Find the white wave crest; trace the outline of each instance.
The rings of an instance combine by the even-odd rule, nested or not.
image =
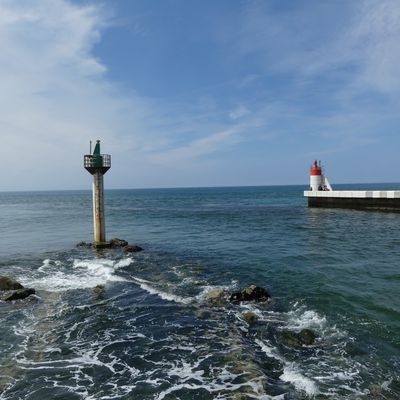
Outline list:
[[[154,287],[150,285],[151,282],[138,278],[134,278],[133,282],[137,283],[144,290],[151,294],[156,295],[164,300],[171,301],[173,301],[177,303],[185,304],[189,304],[193,302],[193,298],[187,297],[189,298],[181,297],[181,296],[169,293]]]
[[[273,358],[282,362],[284,366],[283,373],[280,377],[281,380],[285,382],[291,383],[295,388],[297,390],[305,392],[309,396],[313,396],[319,393],[317,386],[314,381],[306,377],[297,370],[294,363],[288,363],[283,356],[279,354],[278,350],[270,345],[256,338],[255,342],[268,357]]]
[[[117,262],[114,266],[115,269],[123,268],[128,266],[135,262],[134,261],[132,258],[128,257],[128,258],[123,259]]]
[[[73,259],[72,268],[68,268],[59,261],[54,261],[47,259],[43,261],[43,265],[38,270],[41,276],[25,277],[20,278],[21,283],[26,286],[33,287],[39,290],[44,290],[52,292],[60,292],[68,290],[91,288],[99,285],[103,285],[110,281],[127,281],[114,273],[116,269],[130,264],[133,259],[128,258],[118,261],[107,259],[97,259],[87,260]]]
[[[309,396],[314,396],[318,394],[318,389],[315,383],[310,379],[306,377],[299,372],[294,368],[293,364],[287,364],[284,368],[283,374],[280,377],[281,380],[285,382],[291,383],[297,390],[305,392]]]
[[[230,285],[222,285],[224,286],[218,285],[217,286],[211,285],[207,285],[203,286],[201,292],[196,296],[196,300],[200,302],[204,302],[207,298],[208,293],[215,289],[218,289],[225,290],[229,293],[236,285],[236,281],[232,281]]]
[[[268,357],[273,358],[282,362],[286,363],[286,362],[282,356],[278,354],[277,350],[271,346],[258,339],[255,339],[255,342]]]
[[[309,329],[314,329],[320,331],[324,329],[327,325],[327,321],[325,317],[320,315],[316,312],[312,310],[304,310],[304,308],[300,308],[289,312],[288,315],[288,323],[286,328],[298,331],[299,330],[308,328]]]

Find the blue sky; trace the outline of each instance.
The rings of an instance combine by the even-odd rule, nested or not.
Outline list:
[[[332,183],[400,181],[400,122],[400,3],[395,0],[364,1],[198,0],[0,0],[0,133],[3,145],[3,167],[0,172],[1,190],[81,189],[90,187],[90,176],[82,169],[82,155],[87,152],[89,140],[102,139],[102,152],[113,154],[113,165],[106,178],[106,188],[297,184],[308,185],[308,167],[314,159],[321,159]]]

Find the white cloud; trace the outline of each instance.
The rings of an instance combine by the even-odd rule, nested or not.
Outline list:
[[[97,8],[90,6],[78,7],[62,0],[45,0],[20,2],[4,1],[0,3],[0,75],[0,130],[3,150],[2,189],[31,188],[35,182],[42,187],[46,185],[62,187],[54,175],[56,169],[62,177],[71,168],[73,175],[81,165],[75,165],[76,158],[80,159],[82,143],[86,143],[90,137],[112,136],[111,121],[115,120],[122,103],[113,101],[110,88],[100,79],[106,68],[90,54],[90,50],[99,38],[99,30],[106,20]],[[73,186],[68,182],[64,182],[67,188]],[[105,111],[111,107],[110,113]]]
[[[233,120],[236,120],[250,113],[249,109],[245,106],[243,105],[239,105],[234,110],[229,113],[229,117]]]
[[[301,7],[288,8],[285,13],[273,12],[268,3],[255,1],[249,4],[238,27],[233,32],[226,28],[221,37],[224,42],[231,45],[231,50],[242,57],[255,56],[263,65],[265,71],[276,73],[290,73],[306,79],[324,79],[340,74],[348,79],[345,83],[349,90],[364,90],[366,85],[370,88],[387,93],[397,93],[400,86],[400,76],[397,71],[400,60],[400,3],[396,0],[366,0],[359,2],[338,3],[314,2],[304,2]]]
[[[200,156],[213,153],[222,148],[227,148],[241,141],[240,134],[240,127],[234,127],[226,130],[216,132],[207,136],[196,139],[189,143],[183,146],[174,148],[168,151],[155,155],[151,159],[155,162],[163,162],[174,163],[183,160],[191,160]]]
[[[82,167],[82,156],[88,149],[89,139],[101,139],[103,143],[102,151],[113,154],[114,185],[118,187],[135,186],[134,180],[125,177],[132,171],[140,171],[142,186],[146,173],[146,164],[155,161],[170,165],[172,160],[182,160],[206,155],[235,142],[234,131],[218,122],[219,116],[211,114],[216,111],[200,106],[198,110],[194,104],[180,104],[142,97],[109,81],[106,76],[107,66],[93,56],[93,48],[101,39],[102,31],[111,25],[110,15],[99,4],[78,5],[66,0],[27,0],[19,2],[8,0],[0,2],[0,132],[2,144],[2,164],[7,167],[0,169],[1,190],[28,189],[68,189],[88,186],[89,179]]]
[[[360,68],[359,85],[368,85],[373,88],[382,92],[388,93],[397,94],[400,88],[400,77],[398,72],[400,63],[400,5],[399,1],[387,0],[385,1],[369,1],[365,3],[360,13],[359,21],[350,32],[350,41],[348,49],[349,59],[351,53],[355,53],[358,57]]]

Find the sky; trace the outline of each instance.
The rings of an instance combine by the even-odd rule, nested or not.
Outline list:
[[[105,177],[105,188],[185,187],[296,184],[308,186],[310,165],[314,159],[321,160],[331,183],[400,182],[400,2],[396,0],[286,0],[0,0],[0,130],[2,166],[0,170],[0,191],[91,189],[91,177],[83,168],[83,155],[89,153],[89,140],[101,139],[102,152],[112,156],[112,167]]]

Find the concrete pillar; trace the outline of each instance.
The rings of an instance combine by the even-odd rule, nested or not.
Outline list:
[[[94,243],[95,247],[102,248],[108,247],[107,246],[105,231],[104,195],[103,176],[111,167],[111,156],[108,154],[100,154],[100,140],[97,139],[93,154],[86,154],[84,157],[84,167],[89,173],[93,175],[93,211],[94,233]]]
[[[95,243],[102,243],[106,242],[105,229],[104,203],[104,194],[103,179],[103,175],[100,171],[96,171],[93,175],[93,208],[94,230],[94,239]]]

